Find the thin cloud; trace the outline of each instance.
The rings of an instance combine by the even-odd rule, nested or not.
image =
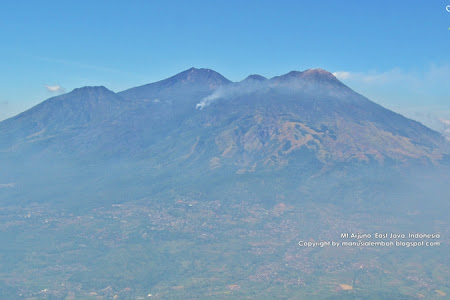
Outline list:
[[[65,91],[65,89],[59,85],[45,85],[45,89],[46,88],[48,92],[55,93],[64,93]]]
[[[440,118],[442,119],[440,119],[441,123],[442,123],[447,126],[450,126],[450,120]]]
[[[345,81],[370,85],[382,85],[396,83],[402,83],[414,86],[418,85],[422,86],[427,83],[438,82],[440,83],[446,80],[450,75],[450,65],[430,65],[428,68],[420,72],[416,71],[411,73],[400,68],[395,68],[382,72],[373,71],[367,72],[339,71],[334,72],[333,75],[339,79]]]
[[[359,82],[367,84],[372,84],[376,85],[379,84],[383,84],[401,81],[417,81],[416,75],[407,73],[399,69],[395,68],[384,72],[360,72],[342,71],[334,72],[333,75],[339,79],[344,81],[346,80],[354,82]]]
[[[119,70],[112,68],[102,66],[83,63],[81,62],[64,59],[46,57],[36,56],[32,56],[35,58],[39,60],[69,66],[78,68],[91,70],[103,72],[120,74],[125,75],[135,75],[132,73]]]
[[[344,80],[348,79],[353,75],[349,72],[343,71],[339,72],[336,72],[332,73],[334,76],[340,80]]]

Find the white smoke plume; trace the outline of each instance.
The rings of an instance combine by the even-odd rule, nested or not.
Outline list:
[[[232,98],[244,95],[249,94],[269,88],[269,86],[266,81],[246,80],[246,81],[229,85],[224,87],[220,87],[213,92],[212,94],[205,97],[196,105],[196,109],[200,109],[201,110],[207,107],[212,103],[220,99]]]

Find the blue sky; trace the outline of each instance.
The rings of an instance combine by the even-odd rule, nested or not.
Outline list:
[[[345,83],[358,92],[383,105],[436,128],[443,124],[439,119],[450,120],[450,14],[445,9],[450,0],[380,1],[322,1],[127,1],[8,1],[0,4],[0,70],[0,120],[10,117],[56,94],[86,85],[103,85],[116,92],[132,87],[163,79],[194,66],[214,69],[231,80],[237,81],[255,73],[270,77],[296,70],[320,67],[334,73]]]

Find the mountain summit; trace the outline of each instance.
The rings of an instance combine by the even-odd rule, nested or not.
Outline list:
[[[303,89],[314,88],[329,89],[328,93],[332,91],[336,92],[338,88],[340,92],[348,92],[350,89],[342,83],[331,73],[325,70],[321,69],[309,69],[301,72],[297,71],[292,71],[286,74],[279,76],[274,77],[270,79],[271,83],[275,85],[286,86]]]
[[[175,84],[180,82],[184,84],[208,84],[213,88],[222,85],[227,84],[232,82],[230,81],[220,74],[210,69],[201,68],[199,69],[193,67],[176,75],[165,80],[165,82]]]
[[[242,82],[251,81],[256,81],[263,82],[269,80],[265,77],[257,74],[253,74],[251,75],[250,75],[243,80],[242,81]]]
[[[176,91],[183,90],[187,92],[200,91],[210,91],[224,85],[230,84],[232,82],[220,74],[212,70],[203,68],[199,69],[192,68],[160,81],[129,89],[118,94],[127,99],[144,99],[151,95],[166,94]]]

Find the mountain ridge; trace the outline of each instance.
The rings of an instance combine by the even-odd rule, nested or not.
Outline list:
[[[437,133],[415,121],[410,120],[383,107],[358,94],[342,83],[331,73],[321,69],[310,69],[302,72],[294,71],[268,79],[258,75],[251,75],[241,82],[232,82],[213,70],[191,68],[166,79],[116,93],[102,86],[77,88],[66,94],[54,97],[13,118],[0,123],[0,147],[4,149],[32,148],[39,143],[39,149],[56,149],[60,152],[71,151],[76,157],[76,149],[82,146],[84,155],[118,157],[145,157],[145,153],[159,154],[169,136],[179,136],[179,145],[164,154],[172,153],[174,161],[186,155],[184,148],[194,147],[193,152],[208,151],[208,159],[236,165],[236,170],[252,170],[253,166],[266,165],[271,161],[276,166],[282,166],[293,160],[291,156],[301,150],[312,151],[314,157],[324,165],[332,161],[346,161],[354,159],[361,162],[373,160],[383,163],[387,159],[404,161],[425,159],[434,164],[441,160],[444,154],[440,147],[442,137]],[[202,148],[201,144],[192,145],[196,140],[209,144],[211,148]],[[196,109],[201,101],[206,101],[202,112]]]

